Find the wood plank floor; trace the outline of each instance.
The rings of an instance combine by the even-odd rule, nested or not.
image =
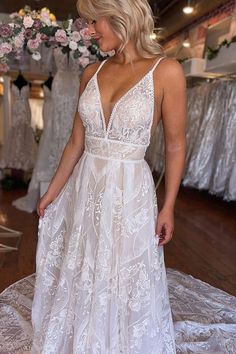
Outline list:
[[[214,286],[222,289],[236,296],[236,202],[228,203],[205,192],[201,192],[181,187],[176,206],[175,221],[175,231],[173,240],[165,247],[165,258],[167,267],[171,267],[192,275]],[[35,270],[35,257],[37,241],[37,227],[38,219],[36,213],[30,214],[20,211],[11,206],[11,202],[15,199],[25,194],[26,190],[6,191],[0,190],[0,224],[23,232],[21,243],[18,252],[6,253],[4,262],[0,270],[0,292],[12,283],[34,272]],[[164,187],[162,183],[158,190],[158,203],[160,209],[164,196]],[[2,260],[3,255],[0,254]]]

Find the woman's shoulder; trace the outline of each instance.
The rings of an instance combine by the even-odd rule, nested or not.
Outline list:
[[[158,66],[159,68],[160,69],[155,71],[160,75],[165,77],[165,79],[169,79],[167,78],[173,79],[179,77],[183,77],[184,75],[183,68],[182,66],[176,59],[167,57],[168,56],[157,57],[157,61],[160,60],[160,62]]]

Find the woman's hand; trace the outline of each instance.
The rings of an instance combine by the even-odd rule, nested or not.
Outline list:
[[[39,201],[37,205],[37,213],[39,217],[43,217],[44,216],[44,212],[47,207],[47,206],[55,199],[51,196],[46,192],[43,196]]]
[[[171,210],[162,209],[159,214],[158,216],[156,228],[156,234],[158,238],[159,236],[159,245],[163,246],[164,245],[168,243],[172,238],[174,229],[174,212]]]

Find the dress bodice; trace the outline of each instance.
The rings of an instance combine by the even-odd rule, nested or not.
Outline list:
[[[107,126],[105,120],[101,101],[101,97],[98,84],[97,75],[105,61],[100,66],[98,70],[90,80],[80,98],[78,109],[85,127],[86,137],[85,146],[88,151],[97,155],[120,159],[129,159],[134,160],[143,158],[147,147],[149,145],[154,111],[154,91],[153,72],[162,58],[160,58],[150,70],[116,102],[109,119]],[[136,152],[140,146],[140,153]]]
[[[15,84],[12,84],[11,93],[12,105],[12,110],[11,114],[12,118],[12,125],[15,125],[25,123],[30,125],[31,121],[31,112],[29,102],[30,90],[30,86],[28,85],[23,86],[20,90]]]

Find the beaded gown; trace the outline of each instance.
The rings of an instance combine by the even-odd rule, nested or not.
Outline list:
[[[115,104],[107,126],[103,112],[97,76],[104,62],[88,83],[79,101],[78,109],[85,128],[85,150],[68,181],[56,199],[46,208],[44,217],[40,219],[36,263],[36,282],[32,310],[32,321],[34,333],[33,345],[31,353],[50,354],[171,354],[176,353],[174,333],[167,286],[162,246],[158,246],[155,231],[157,215],[157,206],[155,188],[151,172],[144,158],[145,153],[150,140],[154,109],[154,93],[153,72],[161,59],[159,59],[150,71]]]

